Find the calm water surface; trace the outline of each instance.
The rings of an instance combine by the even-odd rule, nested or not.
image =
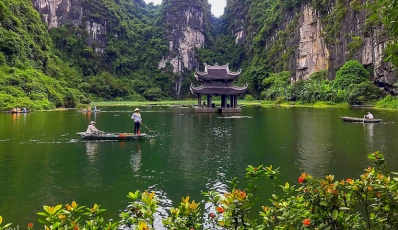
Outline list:
[[[146,190],[155,191],[165,207],[178,206],[182,196],[189,196],[197,201],[202,200],[201,191],[215,190],[222,191],[229,189],[228,181],[235,176],[243,180],[246,165],[272,165],[280,168],[281,174],[280,181],[294,183],[303,171],[316,176],[334,174],[337,179],[358,176],[368,164],[366,154],[378,150],[385,154],[391,170],[398,171],[398,111],[373,111],[374,117],[384,119],[380,124],[345,123],[340,120],[340,116],[363,117],[367,110],[297,108],[244,108],[240,115],[248,117],[239,119],[219,114],[195,114],[192,108],[142,107],[143,122],[152,132],[143,127],[141,131],[153,135],[146,140],[123,142],[81,141],[75,132],[84,131],[91,120],[96,120],[98,129],[110,132],[133,132],[133,123],[128,116],[134,107],[103,107],[101,113],[82,113],[75,110],[50,112],[33,112],[29,114],[0,114],[0,212],[5,222],[23,226],[37,219],[36,213],[41,211],[43,205],[67,204],[75,200],[80,204],[92,207],[95,202],[107,209],[105,217],[117,219],[118,213],[126,207],[129,201],[126,195],[129,191]],[[260,202],[266,204],[271,194],[271,183],[266,181],[262,186]]]

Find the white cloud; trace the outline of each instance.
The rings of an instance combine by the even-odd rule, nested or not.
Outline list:
[[[209,4],[211,4],[211,10],[213,15],[217,17],[221,16],[222,15],[224,11],[224,7],[226,6],[226,0],[208,0]],[[143,0],[147,3],[152,2],[156,5],[157,5],[161,4],[162,0]]]

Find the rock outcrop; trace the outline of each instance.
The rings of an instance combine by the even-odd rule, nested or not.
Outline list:
[[[312,73],[323,70],[328,70],[329,79],[333,79],[338,69],[343,66],[346,61],[354,59],[359,61],[365,66],[373,66],[373,72],[372,79],[381,87],[388,91],[392,91],[396,74],[389,63],[384,62],[384,54],[389,38],[381,25],[375,25],[369,26],[367,19],[367,13],[364,9],[359,10],[357,7],[351,6],[349,2],[345,2],[345,15],[340,21],[332,17],[333,22],[328,21],[325,17],[332,13],[335,7],[339,7],[336,0],[329,4],[330,7],[322,14],[312,7],[311,4],[304,4],[298,9],[291,10],[284,17],[283,21],[266,39],[264,47],[266,53],[279,38],[278,33],[287,29],[287,25],[292,24],[297,25],[294,32],[288,35],[289,38],[285,41],[285,53],[290,48],[294,48],[294,53],[290,57],[289,65],[289,70],[292,74],[291,81],[306,80]],[[234,31],[233,32],[236,38],[236,43],[243,44],[251,41],[242,41],[247,33],[244,28],[247,28],[247,22],[235,20],[233,24]],[[328,23],[338,24],[338,29],[334,34],[330,34],[326,28]],[[294,22],[296,13],[299,15],[298,22]],[[364,0],[360,4],[364,4]]]
[[[167,7],[167,2],[164,13],[164,24],[168,25],[165,29],[165,37],[168,41],[170,54],[159,63],[159,67],[165,67],[166,62],[170,62],[174,68],[174,72],[181,71],[185,68],[192,69],[197,68],[198,64],[195,57],[196,55],[195,48],[203,48],[205,41],[205,18],[204,9],[190,5],[183,6],[179,6],[178,1],[169,1],[174,3]],[[174,7],[174,10],[170,9]]]
[[[40,13],[45,23],[48,25],[49,29],[61,26],[67,24],[72,25],[76,27],[83,26],[85,27],[88,35],[89,35],[86,39],[88,45],[95,46],[96,53],[102,53],[107,44],[107,40],[106,36],[107,32],[106,21],[101,22],[93,20],[89,20],[90,9],[86,8],[84,5],[84,1],[78,0],[32,0],[34,8]]]
[[[325,43],[323,36],[323,30],[322,26],[320,22],[318,13],[308,5],[305,5],[302,9],[302,13],[299,21],[299,35],[298,48],[296,52],[296,65],[295,76],[291,79],[294,81],[300,80],[308,78],[311,73],[317,72],[322,70],[329,69],[329,60],[330,56],[328,47]]]

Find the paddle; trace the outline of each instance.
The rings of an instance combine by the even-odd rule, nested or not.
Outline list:
[[[364,123],[366,115],[364,115],[363,122]]]
[[[141,125],[145,127],[149,132],[157,132],[155,131],[154,131],[148,128],[148,127],[141,123]],[[132,115],[126,114],[131,118]]]

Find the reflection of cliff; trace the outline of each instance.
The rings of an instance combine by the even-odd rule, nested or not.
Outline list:
[[[191,153],[194,153],[193,149],[197,149],[200,144],[200,140],[193,139],[193,133],[198,132],[197,128],[197,124],[195,124],[193,119],[186,114],[182,114],[180,110],[176,109],[177,110],[173,110],[173,114],[170,123],[170,132],[172,136],[171,141],[170,149],[171,157],[179,159],[180,165],[174,166],[182,170],[183,175],[181,175],[184,179],[190,183],[194,183],[198,178],[196,174],[195,167],[200,161],[200,155],[196,156]]]
[[[224,190],[229,186],[224,183],[232,178],[225,178],[229,171],[235,171],[234,167],[244,160],[244,156],[236,158],[236,151],[241,152],[243,138],[240,138],[247,129],[247,119],[218,119],[216,114],[188,114],[183,115],[174,115],[171,119],[171,137],[170,149],[171,157],[178,160],[172,160],[179,163],[175,167],[181,170],[181,178],[187,183],[187,187],[194,187],[196,183],[206,184],[206,186],[214,186],[219,190]],[[202,171],[204,164],[206,168],[215,167],[211,170],[207,171]],[[214,189],[214,187],[209,187],[206,189]]]
[[[326,117],[319,116],[319,113],[308,111],[299,114],[303,116],[297,118],[297,134],[298,140],[297,149],[299,156],[298,163],[299,161],[299,168],[308,173],[314,176],[323,176],[327,174],[329,167],[329,163],[331,159],[332,154],[331,149],[331,145],[332,141],[330,120]]]
[[[139,143],[137,143],[136,150],[131,152],[134,152],[131,155],[130,159],[130,163],[131,167],[134,172],[138,172],[140,169],[141,165],[141,161],[142,155],[141,148]]]

